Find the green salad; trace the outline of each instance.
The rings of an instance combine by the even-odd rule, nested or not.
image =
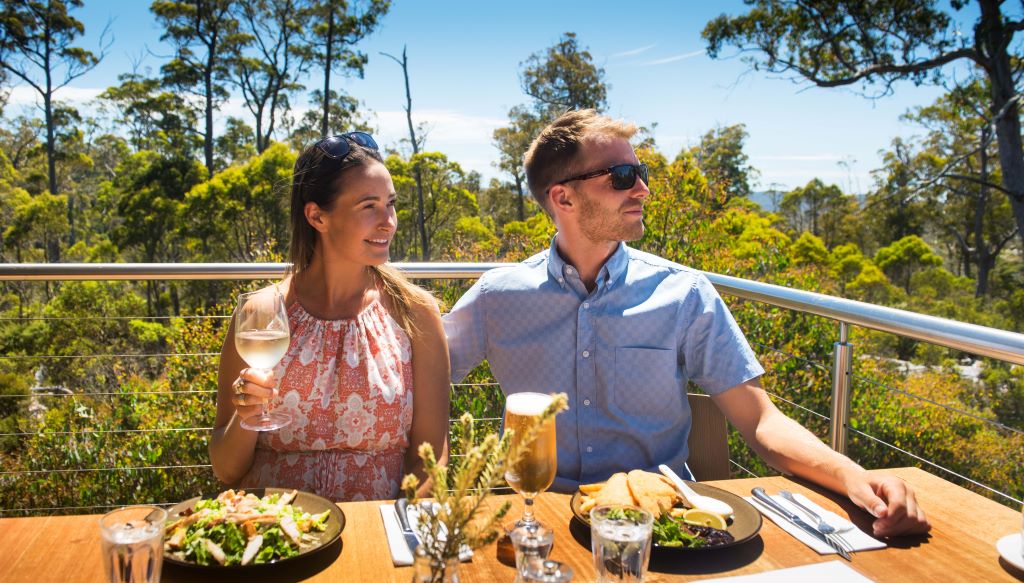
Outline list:
[[[194,507],[166,527],[165,540],[165,553],[178,559],[202,565],[243,565],[268,563],[294,556],[317,540],[313,533],[324,531],[330,509],[314,516],[290,504],[296,495],[296,491],[270,494],[261,498],[241,491],[227,490],[214,499],[200,499]]]

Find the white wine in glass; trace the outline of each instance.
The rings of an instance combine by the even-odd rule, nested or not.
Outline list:
[[[524,497],[525,505],[523,517],[515,526],[537,523],[532,510],[533,498],[550,487],[554,480],[557,468],[557,442],[555,421],[553,417],[544,424],[520,461],[506,471],[505,478],[511,488]],[[527,432],[529,428],[551,403],[552,396],[539,393],[523,392],[509,395],[506,401],[504,423],[505,430],[514,429],[513,444],[518,443]]]
[[[269,370],[278,363],[287,351],[290,339],[288,320],[283,297],[275,286],[275,288],[240,294],[234,315],[235,332],[234,339],[237,352],[248,365],[254,368]],[[269,412],[265,401],[261,415],[248,418],[242,421],[241,427],[255,431],[269,431],[278,429],[291,423],[292,419],[289,414],[282,412]]]

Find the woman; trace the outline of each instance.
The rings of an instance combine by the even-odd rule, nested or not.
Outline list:
[[[396,228],[395,189],[375,143],[367,133],[355,132],[325,139],[303,151],[296,161],[291,198],[291,273],[279,286],[286,302],[292,338],[286,355],[271,372],[247,368],[235,349],[231,324],[221,353],[217,413],[209,450],[215,475],[226,483],[243,487],[286,487],[309,491],[336,501],[393,498],[398,494],[402,475],[414,472],[423,482],[421,494],[429,489],[417,449],[425,441],[447,458],[449,366],[447,348],[437,304],[427,292],[413,285],[385,263]],[[239,427],[242,420],[259,414],[266,399],[293,416],[292,423],[276,431],[258,433]]]

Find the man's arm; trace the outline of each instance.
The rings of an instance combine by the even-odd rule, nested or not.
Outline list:
[[[483,280],[478,280],[456,303],[449,312],[441,318],[447,340],[451,367],[451,383],[459,383],[472,370],[486,358],[486,345],[484,328],[486,315],[483,307],[484,295],[481,289]]]
[[[931,528],[923,510],[917,504],[912,489],[902,480],[894,476],[870,474],[853,461],[831,449],[804,427],[778,410],[768,397],[759,380],[755,378],[713,396],[713,400],[756,452],[772,467],[782,472],[802,477],[850,498],[856,504],[874,516],[873,531],[878,536],[924,533]]]

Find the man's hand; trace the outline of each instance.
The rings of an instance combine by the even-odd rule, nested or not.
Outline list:
[[[877,518],[873,523],[873,535],[881,537],[903,535],[922,534],[927,532],[932,528],[923,510],[918,505],[912,489],[902,480],[894,476],[870,474],[862,471],[848,481],[847,486],[848,497],[859,506]]]

